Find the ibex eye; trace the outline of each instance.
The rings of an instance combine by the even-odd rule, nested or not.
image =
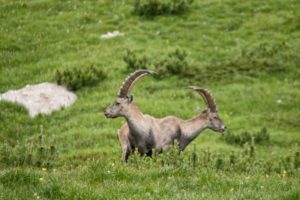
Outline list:
[[[115,105],[119,105],[121,104],[117,102]]]

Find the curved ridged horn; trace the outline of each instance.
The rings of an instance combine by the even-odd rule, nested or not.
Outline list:
[[[200,88],[196,86],[189,86],[188,88],[193,90],[199,93],[203,98],[206,104],[212,113],[213,112],[217,112],[217,109],[215,101],[213,97],[208,90],[204,89],[205,88]]]
[[[118,95],[120,97],[126,97],[133,87],[138,80],[144,76],[151,74],[154,74],[154,72],[149,70],[144,70],[138,70],[130,74],[125,80],[120,88]]]

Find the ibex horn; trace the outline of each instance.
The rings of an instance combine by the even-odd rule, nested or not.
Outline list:
[[[149,70],[141,69],[143,70],[138,70],[130,74],[125,80],[120,88],[118,95],[120,97],[126,97],[130,92],[133,87],[138,80],[144,76],[154,74],[154,72]]]
[[[208,90],[204,89],[205,88],[200,88],[196,86],[189,86],[188,88],[193,90],[199,93],[203,98],[206,104],[212,113],[213,112],[217,112],[217,109],[215,101],[213,97]]]

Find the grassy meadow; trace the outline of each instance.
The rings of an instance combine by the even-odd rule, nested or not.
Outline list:
[[[296,0],[252,0],[248,1],[222,0],[196,0],[180,13],[163,13],[155,16],[141,15],[134,11],[134,0],[71,1],[41,0],[0,0],[0,93],[37,83],[57,81],[57,71],[74,71],[95,68],[102,74],[91,83],[76,88],[77,100],[72,106],[48,115],[40,115],[31,119],[24,107],[0,100],[0,199],[184,199],[300,199],[300,2]],[[120,161],[121,151],[116,133],[125,119],[121,118],[110,120],[104,118],[103,111],[113,101],[123,80],[135,68],[128,64],[130,59],[139,66],[148,68],[163,74],[156,77],[147,77],[140,80],[132,92],[135,101],[143,112],[159,118],[170,114],[186,119],[196,116],[198,107],[204,110],[205,106],[199,95],[186,89],[189,84],[209,88],[216,100],[220,116],[228,128],[224,135],[207,130],[191,143],[183,153],[178,155],[175,149],[150,159],[133,155],[127,164]],[[125,35],[109,39],[101,39],[101,34],[118,30]]]

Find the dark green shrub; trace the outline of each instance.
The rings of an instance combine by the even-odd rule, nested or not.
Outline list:
[[[58,84],[63,85],[64,85],[69,89],[75,91],[83,87],[95,85],[97,82],[102,80],[106,78],[106,76],[104,72],[100,69],[92,65],[88,67],[84,68],[78,68],[80,67],[70,69],[66,69],[61,71],[57,70],[55,74],[55,80]]]
[[[197,150],[197,152],[195,147],[192,152],[186,151],[179,153],[178,145],[174,144],[173,148],[160,154],[153,154],[151,159],[150,157],[140,156],[137,151],[130,157],[127,164],[140,170],[152,168],[166,169],[183,170],[189,171],[192,170],[227,171],[232,172],[253,173],[258,171],[262,173],[277,173],[284,176],[292,175],[299,172],[299,148],[297,147],[292,150],[288,155],[282,156],[271,157],[268,159],[258,159],[256,156],[256,148],[254,143],[245,143],[240,150],[228,152],[222,150],[212,151],[209,148]]]
[[[254,140],[256,144],[267,143],[269,142],[270,138],[270,137],[269,133],[268,133],[266,128],[262,128],[261,131],[260,131],[254,135]]]
[[[223,156],[222,156],[219,154],[218,154],[215,162],[216,164],[216,169],[219,170],[223,169],[224,165],[224,163]]]
[[[299,172],[299,162],[300,156],[298,147],[292,150],[288,155],[282,156],[271,157],[268,159],[258,159],[256,156],[256,148],[254,143],[245,143],[241,149],[233,152],[224,153],[224,150],[212,151],[209,148],[205,149],[196,150],[196,148],[191,152],[183,152],[179,153],[178,144],[174,144],[173,148],[160,154],[153,154],[151,159],[150,157],[140,156],[136,150],[134,155],[130,156],[127,164],[139,170],[152,168],[154,169],[158,168],[163,171],[164,169],[189,171],[196,170],[223,171],[249,173],[257,172],[270,174],[275,173],[285,176],[292,175]],[[117,165],[115,168],[118,169]]]
[[[193,1],[194,0],[135,0],[134,3],[134,13],[135,13],[142,16],[150,16],[165,15],[172,14],[170,15],[179,14],[185,12]]]
[[[186,52],[183,50],[177,49],[174,51],[169,53],[167,57],[161,61],[155,64],[155,69],[159,75],[163,76],[166,75],[179,75],[181,76],[186,74],[189,66],[189,64],[186,58],[187,56]]]
[[[300,168],[300,152],[298,151],[296,151],[294,157],[294,167],[297,168],[295,169]]]
[[[234,78],[248,76],[253,77],[279,73],[287,71],[290,66],[297,66],[300,61],[299,54],[286,43],[284,42],[280,42],[276,43],[262,43],[257,45],[257,46],[241,49],[240,54],[238,54],[234,57],[226,58],[222,60],[213,60],[208,64],[201,67],[197,67],[192,64],[188,58],[187,54],[183,49],[178,48],[164,56],[159,60],[149,59],[152,57],[138,56],[133,52],[128,50],[123,59],[127,65],[127,70],[132,71],[143,68],[154,68],[158,75],[157,77],[175,75],[185,79],[197,81],[201,83],[206,82],[225,80],[230,81]],[[200,80],[198,74],[202,75]]]
[[[134,71],[138,69],[148,69],[151,64],[149,60],[146,56],[138,57],[134,52],[130,50],[126,50],[126,54],[123,56],[123,60],[126,64],[126,70],[130,72]]]
[[[229,157],[229,161],[230,165],[235,165],[236,163],[236,156],[234,152],[231,152],[231,153]]]
[[[232,144],[239,145],[241,146],[247,143],[250,144],[253,142],[256,144],[265,144],[269,143],[270,139],[270,136],[266,128],[262,128],[259,132],[255,133],[250,133],[247,131],[245,131],[240,134],[233,134],[230,132],[225,133],[223,139],[226,143]]]
[[[240,137],[231,133],[232,132],[228,132],[223,135],[225,136],[221,138],[226,142],[230,144],[241,144],[240,139]]]
[[[154,68],[155,72],[157,72],[158,77],[169,76],[174,75],[182,77],[188,77],[193,75],[193,73],[191,73],[191,67],[188,60],[187,59],[187,53],[183,50],[177,48],[173,51],[168,53],[168,55],[162,59],[157,61],[155,60],[149,59],[149,57],[143,56],[139,56],[134,52],[130,50],[127,50],[125,56],[124,54],[123,60],[126,64],[126,72],[131,72],[140,69]]]
[[[247,143],[251,143],[252,139],[252,137],[250,133],[246,131],[243,132],[239,135],[240,139],[240,144],[242,145]]]
[[[199,69],[199,73],[201,74],[201,81],[210,81],[231,80],[236,77],[241,76],[248,76],[253,77],[260,76],[266,74],[270,74],[281,73],[287,71],[288,67],[298,65],[299,61],[300,61],[299,52],[297,52],[293,49],[285,42],[272,43],[268,43],[264,42],[257,45],[253,47],[249,47],[241,49],[239,54],[234,57],[230,57],[222,60],[214,60],[209,64]]]

